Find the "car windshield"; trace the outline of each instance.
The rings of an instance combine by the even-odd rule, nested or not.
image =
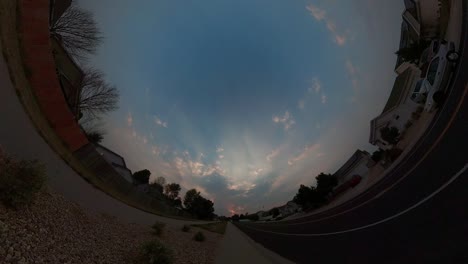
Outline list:
[[[434,41],[433,46],[433,53],[437,53],[439,48],[439,42],[438,41]]]
[[[434,84],[438,68],[439,63],[439,59],[438,57],[432,61],[429,67],[427,77],[428,82],[432,85]]]

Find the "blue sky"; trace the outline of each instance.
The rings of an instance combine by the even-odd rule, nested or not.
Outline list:
[[[395,76],[393,69],[396,59],[394,52],[398,48],[403,1],[367,0],[338,1],[228,0],[183,1],[156,0],[79,0],[78,4],[94,13],[106,40],[89,63],[105,72],[109,82],[116,85],[121,93],[120,109],[105,118],[104,127],[107,133],[104,144],[124,156],[130,169],[134,171],[146,168],[152,171],[152,177],[163,176],[169,181],[180,183],[184,189],[196,188],[215,202],[216,213],[252,212],[283,204],[293,197],[300,184],[314,184],[314,177],[321,172],[334,172],[357,148],[374,150],[368,143],[369,121],[380,112],[390,92]]]

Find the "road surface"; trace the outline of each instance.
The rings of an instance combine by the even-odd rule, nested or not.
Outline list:
[[[298,219],[273,223],[238,223],[237,226],[257,242],[285,257],[298,263],[468,263],[468,208],[468,156],[465,152],[468,148],[468,53],[466,46],[468,39],[466,28],[466,0],[465,2],[460,47],[461,58],[448,89],[449,96],[427,131],[406,158],[389,173],[387,177],[362,194],[346,203],[326,211]]]

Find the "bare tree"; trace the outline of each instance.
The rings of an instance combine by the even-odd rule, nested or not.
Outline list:
[[[79,59],[85,59],[88,54],[94,54],[97,48],[103,39],[101,31],[98,28],[92,13],[73,4],[67,10],[50,28],[51,34],[59,38],[65,47],[71,55]]]
[[[104,114],[111,111],[118,109],[119,93],[116,87],[107,83],[104,79],[104,75],[101,71],[91,68],[86,70],[85,69],[82,85],[79,102],[79,108],[82,113],[89,118],[94,119],[98,119],[100,114]]]

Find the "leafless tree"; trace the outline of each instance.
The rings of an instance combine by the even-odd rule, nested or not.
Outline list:
[[[99,115],[118,109],[119,93],[116,87],[107,83],[104,79],[104,75],[101,71],[91,68],[85,70],[79,102],[79,108],[83,115],[91,119],[99,119]]]
[[[103,39],[101,31],[98,28],[92,13],[73,4],[67,10],[50,28],[51,34],[59,38],[65,47],[71,55],[79,59],[86,59],[87,55],[95,53],[97,48]]]

